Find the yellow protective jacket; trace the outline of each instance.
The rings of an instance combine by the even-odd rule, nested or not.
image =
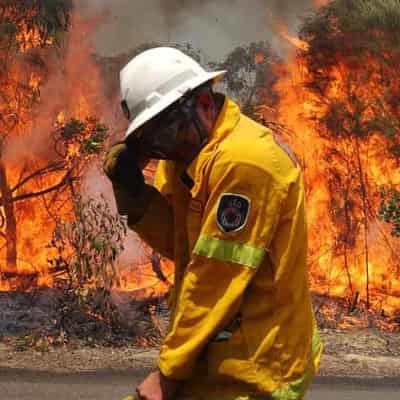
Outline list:
[[[159,366],[162,373],[171,379],[184,380],[185,391],[198,399],[226,398],[233,399],[238,396],[267,395],[275,399],[301,399],[318,366],[322,347],[317,331],[309,293],[306,258],[307,252],[307,238],[302,174],[298,165],[274,138],[272,132],[241,114],[239,107],[227,97],[209,142],[186,170],[174,162],[160,162],[157,172],[155,186],[160,192],[155,192],[143,218],[131,227],[155,249],[174,260],[176,265],[175,290],[171,300],[172,314],[169,332],[160,347]],[[217,335],[229,327],[229,332],[219,340]],[[121,199],[122,193],[116,193],[117,202]]]

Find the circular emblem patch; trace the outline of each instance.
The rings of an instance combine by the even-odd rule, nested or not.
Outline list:
[[[231,194],[227,193],[222,195],[219,201],[217,212],[217,221],[218,225],[222,231],[226,233],[239,231],[246,225],[248,218],[250,207],[250,200],[246,197],[241,195],[235,194]]]

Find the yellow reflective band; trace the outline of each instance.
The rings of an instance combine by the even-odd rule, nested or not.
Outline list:
[[[312,351],[311,358],[308,365],[307,369],[303,376],[297,380],[285,385],[272,393],[272,398],[275,400],[298,400],[302,398],[311,378],[315,374],[314,361],[318,356],[322,349],[322,343],[319,335],[317,331],[315,331],[313,336],[312,343]]]
[[[218,239],[202,235],[199,238],[194,249],[194,253],[205,257],[227,262],[237,263],[252,268],[258,268],[262,262],[266,251],[262,248],[259,248],[243,244],[238,242],[228,241]]]

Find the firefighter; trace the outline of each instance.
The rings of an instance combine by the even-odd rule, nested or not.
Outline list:
[[[157,370],[148,376],[137,388],[137,397],[142,400],[197,399],[271,399],[293,400],[302,398],[319,364],[322,346],[317,330],[309,292],[306,261],[307,239],[302,172],[296,160],[286,148],[279,144],[270,130],[243,115],[235,102],[214,90],[213,85],[223,77],[225,71],[207,72],[195,61],[176,49],[163,47],[144,51],[121,70],[122,109],[130,122],[124,142],[113,145],[105,158],[104,169],[112,183],[119,213],[128,217],[128,225],[150,246],[175,262],[175,284],[170,299],[171,318],[168,332],[160,348]],[[142,168],[150,158],[159,160],[154,185],[145,184]]]

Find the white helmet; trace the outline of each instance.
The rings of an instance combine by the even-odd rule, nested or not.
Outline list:
[[[123,109],[131,124],[126,133],[126,137],[179,99],[187,92],[194,89],[211,80],[217,81],[222,78],[226,71],[220,71],[208,73],[194,60],[177,49],[165,47],[160,47],[145,51],[131,60],[120,72],[120,80]]]

